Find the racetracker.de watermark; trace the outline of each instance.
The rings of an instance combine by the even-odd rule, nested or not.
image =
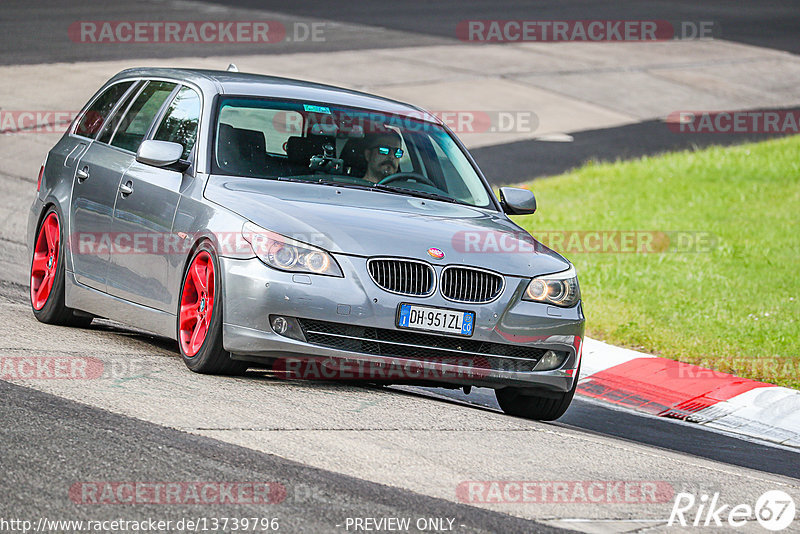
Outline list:
[[[321,21],[284,23],[275,20],[239,21],[145,21],[117,20],[115,21],[75,21],[68,28],[68,36],[72,42],[86,44],[274,44],[284,42],[325,42],[326,22]]]
[[[87,481],[74,483],[69,489],[69,498],[73,503],[83,505],[131,505],[154,504],[182,505],[189,504],[209,505],[226,504],[278,504],[286,500],[287,490],[282,483],[267,481],[236,481],[232,482],[210,481],[151,481]]]
[[[539,117],[531,110],[423,110],[386,114],[377,112],[353,113],[338,111],[334,114],[326,107],[320,107],[320,112],[314,112],[314,128],[318,129],[319,133],[332,135],[336,132],[358,133],[358,135],[385,134],[387,126],[399,128],[404,132],[413,132],[438,130],[439,125],[428,122],[434,117],[454,132],[458,134],[489,133],[534,133],[539,125]],[[294,111],[278,111],[272,118],[272,127],[277,132],[290,135],[303,135],[307,119],[302,115]]]
[[[79,111],[49,110],[0,110],[0,134],[25,133],[50,133],[63,134],[67,129],[77,115]]]
[[[666,375],[671,378],[695,380],[720,379],[733,379],[739,376],[755,377],[773,382],[778,380],[791,381],[796,380],[800,373],[800,362],[788,358],[760,356],[756,358],[750,358],[717,356],[713,358],[702,359],[694,365],[682,363],[667,368]]]
[[[67,356],[0,356],[0,380],[84,380],[101,378],[104,373],[104,366],[101,360],[91,357]]]
[[[524,232],[504,232],[468,230],[457,232],[453,237],[451,244],[456,251],[463,253],[489,254],[494,253],[526,253],[544,252],[548,249],[571,254],[592,253],[644,254],[651,253],[708,253],[716,247],[717,238],[714,234],[707,232],[685,231],[598,230],[593,231],[575,230],[550,230],[536,231],[533,237]]]
[[[98,359],[79,356],[0,356],[0,380],[88,380],[103,377],[103,362]]]
[[[149,368],[142,362],[129,359],[117,359],[105,362],[98,358],[89,356],[80,356],[57,355],[53,356],[0,356],[0,380],[84,380],[107,379],[128,379],[148,376],[153,370]]]
[[[458,380],[472,380],[486,377],[492,371],[486,358],[451,357],[429,358],[424,362],[399,358],[383,358],[379,361],[350,360],[343,358],[309,356],[277,359],[271,370],[280,378],[302,380],[369,381],[396,380],[400,381],[431,380],[439,381]]]
[[[620,254],[673,253],[706,253],[714,250],[717,244],[717,237],[714,233],[697,231],[579,230],[545,230],[536,232],[535,238],[525,232],[508,232],[470,230],[456,232],[451,239],[451,246],[456,252],[471,254],[526,254],[546,252],[550,249],[566,253],[616,253]],[[271,232],[264,234],[244,234],[240,231],[196,235],[180,232],[76,232],[70,235],[68,242],[74,255],[132,255],[145,254],[168,255],[187,255],[199,238],[212,237],[219,253],[226,256],[250,258],[254,252],[269,253],[283,238]],[[330,246],[329,238],[323,233],[303,233],[285,236],[302,243],[323,247]]]
[[[430,112],[455,133],[460,134],[485,133],[533,133],[539,126],[538,116],[532,111],[519,110],[513,111],[443,110],[434,110]]]
[[[800,109],[774,109],[776,110],[726,111],[676,111],[669,114],[666,121],[668,127],[673,133],[740,134],[800,134]]]
[[[460,40],[468,42],[652,42],[656,41],[706,39],[717,37],[721,34],[719,24],[714,21],[623,20],[552,20],[496,19],[494,20],[463,20],[456,26],[456,35]]]
[[[613,504],[617,503],[632,504],[664,503],[671,501],[674,494],[673,486],[664,481],[500,481],[463,481],[456,487],[456,494],[459,501],[465,503],[486,503],[537,504],[548,503],[571,504]]]

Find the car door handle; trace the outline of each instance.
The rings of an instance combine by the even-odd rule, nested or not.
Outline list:
[[[124,197],[130,195],[133,191],[132,183],[133,182],[129,181],[128,182],[119,186],[119,190],[122,196]]]
[[[88,170],[89,170],[87,166],[83,168],[76,171],[76,176],[79,182],[82,182],[86,180],[90,177]]]

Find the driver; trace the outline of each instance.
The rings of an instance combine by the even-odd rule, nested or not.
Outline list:
[[[364,179],[374,183],[378,183],[387,177],[398,172],[399,168],[399,160],[403,154],[401,138],[399,134],[393,130],[389,129],[376,133],[370,134],[366,139],[364,154],[367,164],[367,169]]]

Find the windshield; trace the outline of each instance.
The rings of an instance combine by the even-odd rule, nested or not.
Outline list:
[[[481,207],[493,207],[490,194],[463,152],[449,134],[439,125],[419,120],[414,117],[323,105],[316,103],[289,102],[241,97],[225,97],[220,100],[212,152],[213,173],[264,179],[288,180],[371,189],[388,193],[415,196]]]

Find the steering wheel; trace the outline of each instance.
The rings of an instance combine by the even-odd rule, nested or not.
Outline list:
[[[438,189],[438,187],[428,178],[420,174],[413,172],[400,172],[389,176],[378,182],[378,185],[385,185],[393,182],[402,180],[407,181],[413,180]]]

